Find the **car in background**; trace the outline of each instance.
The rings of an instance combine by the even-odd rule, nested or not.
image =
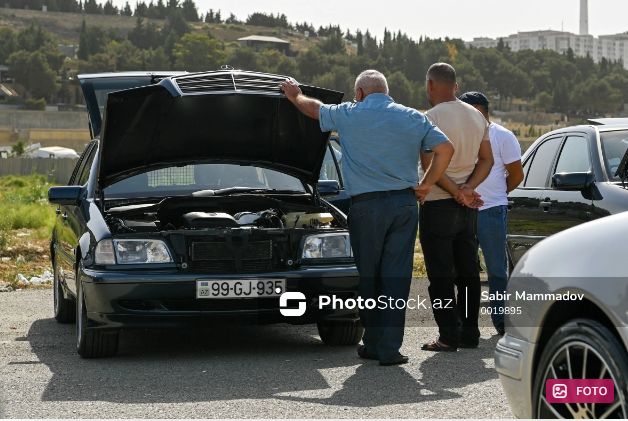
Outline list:
[[[507,247],[511,269],[531,247],[548,237],[579,224],[628,210],[628,191],[622,177],[626,177],[626,165],[621,173],[617,172],[628,151],[628,124],[609,124],[604,125],[588,125],[569,127],[553,131],[540,138],[527,150],[522,159],[525,180],[508,195],[508,208]]]
[[[566,230],[547,239],[530,249],[518,262],[509,280],[505,308],[505,336],[499,340],[495,350],[495,366],[513,413],[520,418],[613,418],[626,419],[628,414],[628,282],[623,241],[628,235],[628,213],[620,213]],[[584,404],[552,403],[547,402],[546,381],[552,379],[613,379],[615,387],[613,403]]]
[[[32,158],[51,158],[55,159],[64,158],[70,158],[75,159],[79,158],[79,156],[74,149],[59,147],[51,146],[53,147],[41,147],[29,152],[28,156]]]
[[[76,350],[82,358],[109,357],[117,352],[120,329],[199,327],[230,324],[316,324],[322,341],[330,345],[352,345],[360,342],[363,331],[356,309],[319,307],[319,296],[328,294],[344,299],[357,297],[359,276],[353,260],[346,216],[324,199],[340,194],[338,180],[318,181],[331,134],[321,132],[317,121],[303,116],[277,87],[285,76],[225,69],[221,71],[190,74],[117,73],[79,76],[89,113],[90,130],[94,138],[81,156],[67,186],[50,188],[48,201],[58,207],[50,248],[54,272],[54,318],[61,323],[76,322]],[[343,93],[301,84],[302,92],[325,103],[340,103]]]

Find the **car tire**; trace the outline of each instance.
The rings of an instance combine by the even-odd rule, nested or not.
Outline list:
[[[76,303],[73,301],[65,298],[59,275],[59,268],[55,261],[53,261],[53,295],[54,317],[57,322],[62,323],[73,323],[76,319]]]
[[[556,331],[547,343],[536,371],[532,398],[533,418],[599,418],[604,415],[608,418],[626,418],[628,411],[625,394],[628,386],[628,360],[625,349],[610,330],[599,322],[589,319],[576,319],[565,324]],[[563,379],[602,378],[615,380],[615,402],[608,404],[575,404],[559,403],[549,404],[545,399],[545,386],[547,379]]]
[[[363,327],[359,321],[331,321],[329,322],[325,322],[317,323],[318,332],[321,339],[326,345],[337,346],[356,345],[361,341],[364,331]]]
[[[78,288],[77,295],[76,316],[77,352],[83,358],[101,358],[112,357],[117,353],[119,340],[119,330],[111,330],[107,331],[88,329],[87,326],[88,321],[87,317],[87,313],[81,280],[79,279],[77,283]]]

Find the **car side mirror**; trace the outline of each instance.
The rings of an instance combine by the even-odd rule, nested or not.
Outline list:
[[[588,186],[594,181],[592,173],[586,172],[579,172],[575,173],[557,173],[552,176],[552,187],[558,190],[569,191],[579,191],[584,189]]]
[[[61,186],[57,187],[51,187],[48,192],[48,199],[51,204],[58,205],[63,205],[78,206],[80,201],[79,198],[82,189],[81,186]]]
[[[321,197],[326,199],[336,197],[340,194],[340,186],[338,180],[319,180],[318,185],[318,191]]]

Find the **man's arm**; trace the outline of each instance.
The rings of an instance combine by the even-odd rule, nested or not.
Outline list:
[[[288,100],[290,100],[302,113],[311,118],[318,120],[319,118],[319,112],[322,102],[304,95],[298,85],[293,80],[287,80],[279,85],[279,86],[284,92]]]
[[[524,174],[521,161],[520,159],[509,164],[504,164],[508,174],[506,178],[507,184],[507,193],[509,193],[515,189],[522,182],[524,178]]]
[[[460,204],[464,205],[471,208],[478,208],[482,206],[484,202],[480,199],[480,195],[472,189],[467,187],[463,188],[454,182],[444,171],[436,183],[441,188],[451,194],[454,199]],[[431,165],[433,158],[433,154],[421,152],[421,164],[424,170],[424,171]]]
[[[417,199],[423,204],[433,185],[439,180],[446,170],[449,165],[455,149],[451,141],[447,140],[431,148],[433,154],[425,154],[430,155],[429,159],[430,163],[424,166],[423,157],[424,154],[421,150],[421,164],[425,171],[424,175],[418,186],[414,188]]]
[[[483,182],[487,178],[494,163],[493,155],[490,141],[486,140],[481,142],[475,167],[472,173],[465,184],[464,184],[473,190]]]

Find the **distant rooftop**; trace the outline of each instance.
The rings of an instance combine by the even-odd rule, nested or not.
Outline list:
[[[261,36],[255,35],[241,38],[239,38],[238,41],[254,41],[267,42],[280,43],[284,43],[288,44],[291,42],[274,37]]]

